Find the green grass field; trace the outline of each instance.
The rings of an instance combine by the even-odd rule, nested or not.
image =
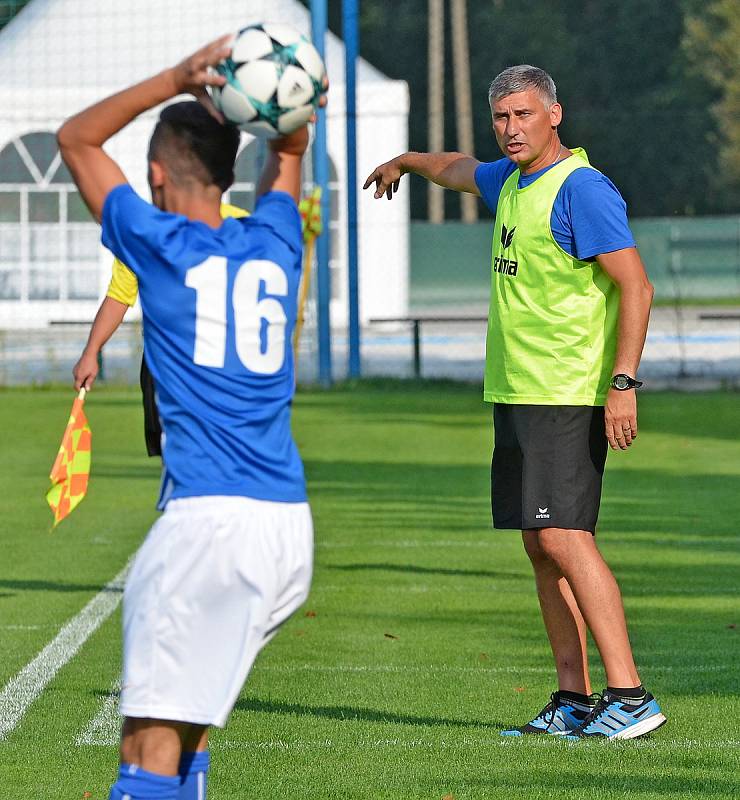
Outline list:
[[[260,657],[226,729],[213,734],[209,798],[227,800],[358,798],[370,800],[512,798],[737,798],[740,745],[738,686],[739,640],[740,413],[737,394],[641,396],[640,437],[630,453],[609,454],[599,541],[623,588],[633,642],[644,681],[662,703],[670,722],[650,739],[614,744],[500,739],[499,727],[527,720],[556,688],[530,571],[517,533],[489,530],[490,412],[476,387],[429,383],[410,384],[376,383],[326,392],[301,391],[296,401],[294,430],[306,463],[316,529],[316,568],[311,598]],[[153,521],[159,466],[144,456],[138,393],[101,387],[86,402],[93,433],[93,472],[88,498],[53,535],[43,497],[50,467],[71,405],[72,391],[2,391],[2,554],[0,570],[0,692],[123,567]],[[120,659],[120,607],[90,637],[54,677],[0,744],[0,799],[104,800],[116,769],[116,724],[109,696],[117,681]],[[595,685],[604,678],[594,659]]]

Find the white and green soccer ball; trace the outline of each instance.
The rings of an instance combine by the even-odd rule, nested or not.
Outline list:
[[[226,85],[211,89],[214,103],[227,119],[247,133],[264,138],[270,138],[291,133],[307,123],[318,105],[325,76],[325,67],[317,50],[304,36],[290,26],[277,23],[266,23],[245,27],[236,35],[231,56],[217,65],[216,70],[226,78]]]

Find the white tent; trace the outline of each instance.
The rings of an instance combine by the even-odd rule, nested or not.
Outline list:
[[[95,100],[173,64],[198,47],[221,34],[262,20],[289,23],[310,37],[310,13],[296,0],[220,0],[215,4],[194,0],[34,0],[0,32],[0,106],[4,110],[0,118],[0,327],[42,327],[53,321],[91,320],[110,276],[110,256],[98,243],[98,230],[80,206],[79,199],[59,159],[52,134],[66,117]],[[408,296],[408,202],[406,193],[392,203],[373,202],[368,194],[359,198],[359,230],[361,319],[406,314]],[[363,178],[374,165],[407,149],[408,88],[404,82],[391,80],[362,59],[358,65],[358,172]],[[344,82],[344,45],[330,33],[327,39],[327,67],[331,83],[328,111],[328,143],[333,175],[332,325],[344,328],[347,319],[346,162]],[[140,194],[148,196],[145,175],[146,146],[157,112],[146,114],[113,139],[108,147]],[[233,188],[250,191],[248,176]]]

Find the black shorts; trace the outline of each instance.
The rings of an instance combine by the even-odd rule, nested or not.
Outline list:
[[[494,527],[521,530],[551,527],[595,532],[600,503],[602,480],[608,445],[605,435],[604,407],[521,405],[495,403],[494,408],[495,439],[491,473],[491,496]]]
[[[161,444],[162,430],[156,400],[156,392],[153,378],[149,370],[144,357],[142,356],[140,375],[140,384],[142,392],[142,398],[144,413],[144,430],[147,453],[150,457],[162,455]]]

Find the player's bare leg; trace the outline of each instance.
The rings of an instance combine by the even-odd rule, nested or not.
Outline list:
[[[135,764],[143,769],[159,775],[174,776],[178,775],[178,768],[184,741],[191,733],[192,726],[187,723],[140,718],[126,717],[123,725],[121,745],[121,763]],[[198,737],[203,726],[198,726]]]
[[[539,547],[554,564],[567,581],[583,617],[595,641],[605,668],[608,685],[618,687],[638,687],[640,683],[629,640],[620,590],[611,571],[598,550],[593,535],[587,531],[567,530],[548,528],[539,531],[538,538]]]
[[[591,686],[588,671],[586,625],[567,581],[556,563],[548,556],[540,545],[537,530],[527,530],[522,532],[525,549],[534,569],[537,590],[544,623],[555,661],[559,689],[586,695],[591,695]]]

